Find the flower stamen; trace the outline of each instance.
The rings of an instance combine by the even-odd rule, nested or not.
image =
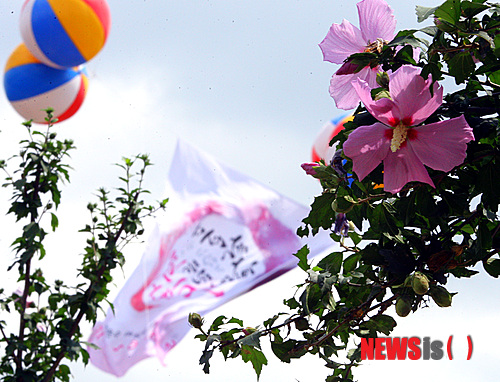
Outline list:
[[[396,152],[406,140],[407,138],[407,132],[409,128],[400,123],[393,130],[393,136],[391,141],[391,145],[390,147],[392,152]]]
[[[373,53],[378,52],[376,53],[381,53],[382,49],[389,41],[385,40],[381,38],[377,38],[374,42],[369,42],[364,51],[366,53]]]

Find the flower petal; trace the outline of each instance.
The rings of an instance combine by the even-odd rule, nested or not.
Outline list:
[[[353,86],[353,83],[358,79],[366,83],[368,87],[376,87],[376,75],[380,70],[379,68],[371,69],[370,67],[366,67],[357,73],[342,75],[334,75],[331,80],[329,90],[330,94],[335,101],[337,108],[347,110],[357,107],[360,101],[360,98],[357,92]]]
[[[388,154],[390,150],[390,140],[386,135],[387,127],[380,123],[369,126],[361,126],[357,128],[350,134],[343,146],[344,154],[353,160],[353,170],[361,181],[380,164]]]
[[[371,90],[379,85],[376,84],[376,72],[375,75],[375,84],[366,82],[361,79],[352,82],[352,86],[369,113],[382,123],[392,126],[392,122],[399,114],[397,107],[391,99],[385,98],[375,101],[372,99]]]
[[[424,165],[415,154],[410,145],[405,145],[395,152],[390,151],[384,161],[384,190],[394,194],[400,191],[408,182],[415,181],[426,183],[434,187],[434,185]]]
[[[364,0],[357,4],[359,16],[360,27],[366,46],[369,42],[373,42],[378,38],[390,41],[395,37],[396,20],[393,14],[392,10],[386,2],[382,0]]]
[[[319,46],[323,53],[324,61],[328,61],[333,63],[340,64],[349,56],[353,54],[362,52],[365,48],[366,44],[359,29],[346,20],[343,20],[341,24],[333,24],[330,28],[326,36]]]
[[[414,128],[417,133],[414,139],[408,140],[408,146],[409,144],[422,163],[436,170],[448,172],[457,166],[463,163],[466,155],[467,143],[474,139],[473,130],[467,123],[463,115],[456,118]]]
[[[434,93],[432,98],[429,89],[432,80],[424,80],[420,75],[421,69],[410,65],[405,65],[390,75],[389,90],[392,98],[398,107],[398,111],[394,113],[396,118],[400,120],[406,119],[407,126],[414,126],[424,121],[442,104],[443,88],[434,83]]]

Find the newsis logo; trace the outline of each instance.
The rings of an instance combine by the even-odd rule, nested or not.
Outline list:
[[[452,344],[453,336],[449,336],[445,349],[443,341],[437,340],[433,340],[429,337],[424,337],[422,341],[420,337],[390,337],[368,338],[361,338],[361,360],[421,360],[440,360],[447,354],[449,360],[453,360],[452,349]],[[467,360],[470,360],[473,348],[471,336],[467,336],[468,353]]]

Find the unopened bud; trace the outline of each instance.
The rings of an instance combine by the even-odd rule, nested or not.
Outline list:
[[[413,276],[412,281],[412,287],[415,293],[419,295],[423,295],[427,293],[429,289],[429,282],[428,278],[424,274],[420,272],[416,272]]]
[[[452,296],[444,287],[440,286],[432,286],[429,293],[436,304],[441,307],[447,307],[451,306],[452,300]]]
[[[379,72],[378,74],[377,72],[376,80],[377,84],[381,86],[381,87],[385,89],[389,89],[389,74],[388,76],[387,72]]]
[[[294,321],[295,326],[297,330],[302,331],[306,330],[309,328],[309,324],[308,320],[302,317]]]
[[[412,307],[411,303],[407,297],[399,297],[396,301],[395,310],[396,308],[396,313],[401,317],[406,317],[411,311]]]
[[[247,336],[256,332],[258,330],[256,329],[251,327],[247,327],[243,329],[243,333]]]
[[[197,313],[190,313],[188,317],[188,321],[191,326],[197,329],[199,329],[202,327],[203,323],[203,318]]]

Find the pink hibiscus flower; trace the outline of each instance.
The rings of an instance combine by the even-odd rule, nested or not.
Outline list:
[[[333,24],[327,34],[324,40],[319,44],[325,60],[337,64],[342,64],[351,54],[373,51],[381,48],[383,44],[393,39],[395,35],[396,21],[391,9],[384,0],[363,0],[357,4],[359,17],[359,29],[353,25],[349,21],[343,20],[341,24]],[[362,79],[369,84],[372,88],[376,87],[376,74],[380,71],[379,67],[374,68],[366,67],[357,73],[353,73],[354,69],[349,64],[345,64],[332,77],[329,90],[338,108],[346,110],[355,108],[360,100],[352,86],[352,81],[358,78]]]
[[[361,181],[382,162],[384,163],[384,190],[393,193],[399,192],[406,183],[413,181],[423,182],[435,187],[425,167],[446,172],[463,163],[466,155],[467,142],[474,140],[473,132],[463,116],[425,125],[417,126],[426,120],[442,103],[443,88],[434,83],[432,97],[429,90],[431,79],[424,80],[420,75],[420,69],[406,64],[389,76],[389,91],[391,98],[384,98],[374,101],[371,96],[369,83],[359,79],[353,83],[354,88],[368,111],[380,122],[370,126],[360,126],[351,133],[343,146],[345,155],[353,160],[353,170]]]

